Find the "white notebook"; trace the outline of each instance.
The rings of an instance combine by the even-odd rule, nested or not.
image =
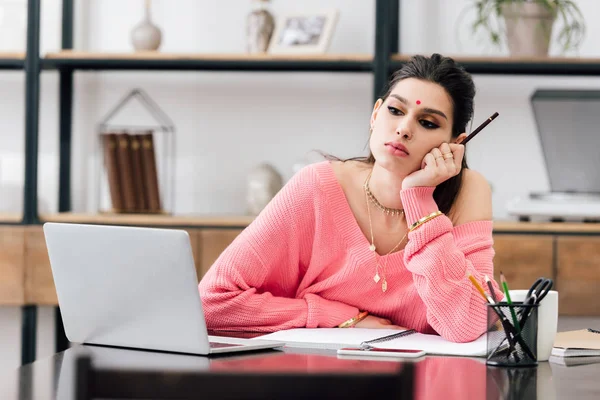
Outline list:
[[[589,328],[590,329],[584,329],[557,333],[555,339],[552,351],[552,355],[562,357],[598,356],[600,356],[600,331]]]
[[[287,347],[297,347],[336,350],[345,347],[357,347],[363,342],[403,332],[398,330],[384,329],[374,329],[354,328],[350,329],[330,328],[318,328],[314,329],[300,328],[296,329],[284,330],[258,337],[256,339],[285,342]],[[416,332],[400,337],[371,344],[377,348],[422,350],[429,354],[463,356],[482,357],[486,356],[486,335],[484,334],[474,341],[465,343],[457,343],[448,341],[437,335],[422,334]]]

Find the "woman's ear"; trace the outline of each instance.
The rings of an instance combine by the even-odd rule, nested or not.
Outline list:
[[[467,136],[467,134],[465,133],[461,133],[458,137],[453,140],[453,143],[460,144]]]
[[[380,108],[383,103],[383,99],[379,98],[374,105],[370,121],[370,124],[371,128],[372,128],[377,117],[378,112]]]

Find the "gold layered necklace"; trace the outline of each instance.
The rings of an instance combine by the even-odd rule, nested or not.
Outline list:
[[[396,211],[397,213],[391,215],[402,215],[404,210],[390,209],[380,204],[370,191],[368,183],[370,181],[372,170],[368,176],[363,186],[365,192],[365,196],[368,214],[371,242],[369,249],[374,254],[375,260],[376,272],[373,279],[376,284],[381,280],[382,282],[381,286],[382,292],[386,292],[388,286],[386,276],[386,269],[389,255],[398,248],[407,236],[408,230],[399,242],[386,254],[382,270],[382,277],[379,273],[379,258],[376,249],[373,232],[369,201],[372,197],[372,201],[377,205],[379,205],[381,210],[387,213],[388,212],[383,209]]]
[[[371,192],[369,186],[369,182],[371,174],[370,172],[369,175],[363,186],[366,194],[369,200],[374,204],[383,212],[388,215],[397,216],[403,215],[404,211],[403,209],[399,209],[389,208],[382,205]]]

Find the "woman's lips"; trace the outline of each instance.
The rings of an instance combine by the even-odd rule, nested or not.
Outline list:
[[[393,155],[400,157],[408,157],[409,154],[404,146],[396,143],[393,143],[389,142],[391,143],[386,143],[386,149]]]

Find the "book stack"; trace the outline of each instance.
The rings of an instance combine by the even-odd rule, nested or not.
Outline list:
[[[113,211],[119,213],[162,213],[160,190],[158,181],[156,157],[152,130],[137,133],[121,132],[106,132],[101,134],[101,138],[104,155],[104,161]]]
[[[549,361],[558,364],[568,366],[595,363],[600,362],[600,331],[591,328],[557,333],[552,351],[552,355]]]

